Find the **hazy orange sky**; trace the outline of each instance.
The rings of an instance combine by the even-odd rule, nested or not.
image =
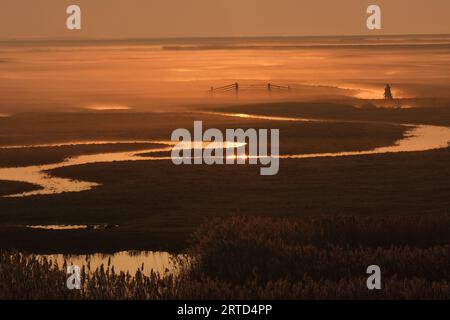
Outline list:
[[[71,37],[94,38],[191,37],[240,36],[255,36],[336,35],[387,34],[450,33],[450,0],[347,0],[343,1],[327,0],[99,0],[0,0],[0,38],[48,38]],[[373,32],[366,29],[366,9],[369,4],[379,4],[382,9],[383,32]],[[65,30],[66,7],[71,4],[79,4],[82,9],[82,31],[70,31]]]

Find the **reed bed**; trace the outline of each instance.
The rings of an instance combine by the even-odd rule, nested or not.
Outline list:
[[[31,254],[7,251],[0,251],[0,299],[255,299],[450,299],[450,217],[445,215],[393,217],[329,217],[293,219],[288,220],[259,217],[245,217],[217,218],[202,225],[196,232],[188,252],[189,258],[178,261],[182,270],[178,275],[168,274],[144,274],[141,269],[134,274],[116,273],[113,266],[108,263],[95,270],[90,270],[89,261],[81,271],[82,290],[67,290],[66,285],[66,263],[61,266],[54,261],[39,258]],[[382,290],[368,290],[366,284],[367,277],[366,268],[373,264],[380,265],[382,272]]]

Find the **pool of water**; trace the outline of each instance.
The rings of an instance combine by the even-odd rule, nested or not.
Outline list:
[[[86,225],[28,225],[24,227],[26,227],[31,229],[46,230],[79,230],[86,229],[90,226]]]
[[[65,260],[68,265],[76,265],[80,267],[87,267],[89,263],[91,273],[102,266],[106,269],[108,266],[113,267],[116,273],[122,272],[134,275],[139,268],[145,275],[149,275],[152,272],[162,275],[167,274],[171,274],[175,275],[179,273],[180,269],[180,265],[178,259],[182,259],[184,255],[174,255],[167,252],[141,251],[125,251],[112,254],[107,254],[71,255],[56,254],[46,255],[37,255],[38,258],[46,258],[58,263],[58,266],[62,268]]]
[[[95,225],[34,225],[18,226],[21,227],[25,227],[30,229],[45,230],[81,230],[92,229],[96,230],[105,229],[115,228],[119,227],[118,225],[104,224],[97,224]]]

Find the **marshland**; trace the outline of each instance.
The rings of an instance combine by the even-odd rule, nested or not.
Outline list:
[[[0,113],[8,115],[0,118],[0,299],[188,299],[195,298],[380,299],[449,298],[450,171],[449,164],[450,84],[448,37],[443,37],[435,44],[414,44],[417,38],[399,37],[373,51],[345,37],[331,44],[321,39],[307,39],[317,45],[303,46],[304,39],[246,39],[253,47],[235,45],[235,39],[205,47],[191,39],[189,47],[178,51],[179,41],[60,42],[0,43],[0,58],[6,61],[0,68]],[[201,120],[205,129],[280,129],[280,165],[278,175],[261,177],[255,165],[174,165],[170,159],[170,135],[177,128],[192,128],[195,120]],[[238,81],[245,87],[269,82],[290,84],[292,91],[276,93],[254,90],[211,95],[208,88]],[[79,291],[67,290],[64,266],[72,261],[83,262],[83,288]],[[383,290],[370,292],[366,286],[366,267],[379,264],[383,273]],[[387,80],[392,85],[395,102],[382,100]],[[352,46],[337,45],[343,41]]]

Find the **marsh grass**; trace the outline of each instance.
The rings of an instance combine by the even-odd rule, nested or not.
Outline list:
[[[179,276],[169,274],[161,275],[153,273],[145,275],[140,269],[134,275],[116,272],[109,262],[95,270],[90,270],[89,261],[82,270],[83,290],[66,290],[67,275],[63,271],[67,265],[60,266],[55,262],[32,255],[6,251],[0,252],[0,299],[7,299],[450,299],[450,216],[443,215],[383,218],[361,217],[331,217],[292,219],[277,219],[258,217],[232,217],[225,219],[214,219],[202,225],[194,234],[188,260],[178,261],[182,266]],[[382,272],[382,290],[371,291],[366,288],[367,267],[373,264],[380,265]]]

